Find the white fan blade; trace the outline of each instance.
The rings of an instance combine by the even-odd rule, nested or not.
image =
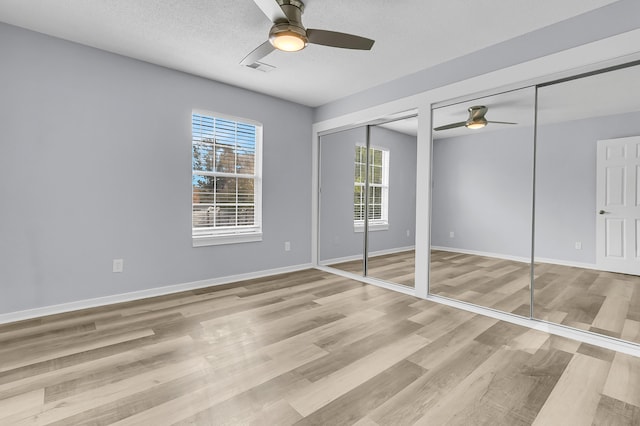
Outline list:
[[[255,49],[244,58],[240,63],[242,65],[248,66],[258,61],[269,54],[275,49],[272,44],[268,40]]]
[[[284,12],[279,5],[275,0],[254,0],[255,3],[270,20],[274,23],[278,21],[284,22],[288,22],[288,18],[286,16]]]

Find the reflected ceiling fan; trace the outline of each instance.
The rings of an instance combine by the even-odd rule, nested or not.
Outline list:
[[[374,40],[354,35],[331,31],[315,29],[307,29],[302,25],[301,17],[304,11],[304,3],[299,0],[253,0],[273,24],[269,32],[269,39],[251,52],[239,64],[248,66],[255,63],[276,49],[289,52],[301,51],[309,43],[341,48],[361,50],[370,50],[374,44]]]
[[[478,106],[472,106],[468,108],[469,115],[467,121],[458,122],[445,125],[434,128],[435,131],[439,131],[461,127],[466,127],[470,129],[479,129],[485,127],[489,123],[504,124],[513,125],[518,124],[513,122],[493,121],[488,121],[485,117],[489,107],[480,105]]]

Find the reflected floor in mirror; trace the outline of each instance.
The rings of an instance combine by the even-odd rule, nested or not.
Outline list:
[[[640,277],[565,266],[535,263],[534,317],[541,319],[626,340],[640,344]],[[530,265],[526,263],[481,256],[433,250],[432,254],[430,290],[432,294],[446,297],[529,317],[529,297]]]
[[[538,318],[634,342],[640,344],[640,277],[636,276],[602,271],[556,265],[535,263],[534,300],[534,316]]]
[[[410,287],[414,287],[415,279],[415,249],[391,254],[381,255],[369,258],[368,267],[368,276],[374,278]],[[340,270],[360,275],[362,275],[363,261],[361,259],[352,261],[326,265]]]
[[[430,294],[437,295],[526,317],[530,316],[530,264],[490,257],[480,256],[437,250],[432,250],[431,254],[430,275]]]

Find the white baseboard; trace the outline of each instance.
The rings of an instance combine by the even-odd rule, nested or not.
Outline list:
[[[347,262],[357,260],[362,260],[363,256],[362,254],[358,255],[354,255],[324,260],[319,262],[320,266],[328,266],[333,264]],[[373,257],[399,253],[407,251],[414,250],[416,246],[407,246],[403,247],[381,250],[372,252],[369,253],[369,257]]]
[[[503,254],[455,248],[438,246],[432,246],[431,249],[436,250],[457,253],[474,255],[509,260],[526,263],[530,263],[530,257],[515,256]],[[600,270],[595,264],[546,258],[535,257],[534,261],[537,263],[543,263],[587,269]]]
[[[315,269],[319,270],[350,279],[373,285],[391,290],[416,297],[414,288],[387,281],[385,281],[370,277],[364,277],[364,276],[333,268],[326,266],[316,266]]]
[[[596,264],[568,261],[554,259],[535,257],[535,263],[542,263],[553,264],[562,266],[566,266],[579,268],[597,270],[603,270],[600,268],[598,268]]]
[[[227,284],[235,282],[309,269],[313,267],[312,263],[297,265],[223,277],[178,284],[119,294],[83,300],[25,310],[0,314],[0,324],[8,323],[73,311],[131,301],[209,287]]]
[[[520,262],[529,263],[531,258],[526,257],[509,255],[497,253],[485,252],[481,251],[439,246],[432,246],[431,249],[434,250],[456,253],[474,255],[502,259]]]

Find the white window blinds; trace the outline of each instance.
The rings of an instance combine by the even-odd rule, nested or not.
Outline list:
[[[387,150],[371,147],[369,150],[369,223],[388,223],[388,161],[389,153]],[[365,212],[365,183],[366,173],[367,151],[366,147],[362,146],[356,146],[355,159],[354,205],[354,225],[363,225]]]
[[[192,115],[192,225],[194,238],[261,233],[261,200],[260,161],[261,125],[195,112]]]

